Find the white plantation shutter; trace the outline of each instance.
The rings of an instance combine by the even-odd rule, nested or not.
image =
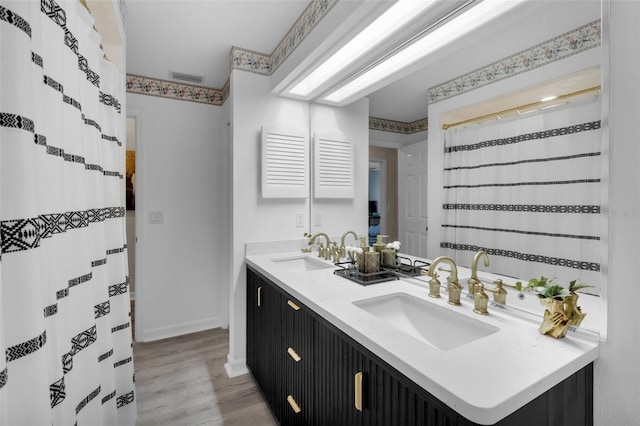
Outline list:
[[[304,130],[288,125],[274,125],[270,126],[263,126],[262,131],[262,198],[307,198],[309,191],[309,150],[308,135]]]
[[[314,198],[353,198],[355,195],[354,184],[354,148],[353,144],[342,132],[336,131],[315,134],[314,147]]]

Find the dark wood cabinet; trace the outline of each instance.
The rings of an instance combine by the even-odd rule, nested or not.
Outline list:
[[[469,426],[475,424],[459,414],[333,325],[292,297],[248,266],[247,278],[247,364],[278,422],[283,425],[407,426],[412,425],[447,426]],[[558,425],[593,425],[593,365],[590,364],[496,424],[501,426],[512,425]]]
[[[281,382],[282,358],[278,356],[282,347],[281,336],[281,330],[280,305],[281,293],[267,281],[255,274],[250,273],[247,277],[247,341],[252,349],[247,351],[247,365],[261,389],[264,397],[276,418],[281,417],[282,405],[280,396],[282,386]]]

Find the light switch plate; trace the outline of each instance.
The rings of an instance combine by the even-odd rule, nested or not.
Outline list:
[[[161,211],[151,211],[149,214],[149,223],[152,224],[163,224],[163,212]]]
[[[304,214],[302,213],[296,213],[296,227],[299,228],[303,227],[304,225]]]

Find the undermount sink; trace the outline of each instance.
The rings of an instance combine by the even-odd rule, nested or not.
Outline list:
[[[274,259],[272,261],[281,265],[286,268],[290,270],[297,271],[310,271],[322,269],[326,269],[333,268],[333,265],[318,259],[311,257],[302,255],[300,256],[288,257],[284,258]]]
[[[450,350],[497,332],[498,328],[459,314],[450,309],[404,293],[396,293],[353,302],[354,305],[385,321],[399,330],[416,338],[435,348],[442,350]]]

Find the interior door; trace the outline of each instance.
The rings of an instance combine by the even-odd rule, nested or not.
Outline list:
[[[398,156],[399,176],[398,208],[399,224],[399,235],[402,246],[401,251],[420,257],[427,258],[427,237],[428,233],[427,212],[428,201],[427,184],[427,142],[423,141],[400,148]]]

